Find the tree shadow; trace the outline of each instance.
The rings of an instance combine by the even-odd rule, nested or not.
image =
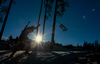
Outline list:
[[[7,58],[3,59],[5,60],[0,61],[0,64],[6,63],[5,62],[9,59],[11,58],[9,57]]]
[[[7,64],[70,64],[71,61],[72,63],[72,59],[78,56],[81,56],[83,54],[79,53],[80,54],[76,53],[75,55],[75,53],[67,54],[66,52],[64,56],[63,53],[59,52],[48,52],[44,51],[46,52],[40,51],[32,51],[32,53],[24,55],[26,54],[22,53],[18,55],[14,56],[16,57],[11,58],[7,58],[1,61],[0,63],[3,64],[1,63]],[[65,52],[64,50],[63,52]],[[60,53],[61,53],[61,54],[60,55]],[[69,62],[70,63],[68,63],[68,62]]]
[[[40,52],[40,51],[37,52],[37,51],[33,51],[31,54],[32,54],[27,57],[27,59],[25,59],[25,61],[23,62],[23,64],[25,63],[25,64],[52,64],[53,63],[53,64],[56,63],[58,61],[58,59],[55,59],[55,56],[56,58],[59,58],[60,61],[61,59],[59,57],[63,57],[60,54],[54,53],[53,52]],[[53,55],[53,56],[48,55],[49,54]],[[47,58],[45,58],[45,56],[47,56]],[[47,53],[47,55],[45,55]],[[50,56],[49,58],[48,56]],[[40,55],[39,54],[40,54]],[[43,54],[43,55],[42,55]],[[44,56],[44,57],[43,56]],[[45,58],[45,59],[44,58]],[[44,60],[43,59],[44,59]]]
[[[33,52],[29,54],[25,54],[24,52],[20,54],[19,53],[14,55],[16,56],[11,58],[10,56],[6,58],[7,57],[2,58],[2,60],[0,60],[0,64],[23,64],[21,63],[25,64],[23,63],[27,64],[31,62],[34,62],[31,64],[36,63],[37,63],[37,59],[36,55],[37,57],[37,52],[31,51]],[[2,55],[4,53],[3,51]],[[18,50],[17,52],[19,52]],[[5,54],[7,54],[6,52]],[[5,58],[5,59],[4,60],[4,58]]]
[[[37,51],[32,51],[28,56],[23,62],[23,64],[37,64],[38,62],[37,55]]]
[[[69,63],[73,64],[74,62],[73,58],[77,58],[75,57],[86,55],[83,53],[73,53],[62,55],[64,54],[59,54],[54,52],[50,52],[54,55],[55,55],[56,58],[49,62],[48,64],[71,64]],[[64,50],[63,52],[65,52]]]
[[[0,52],[0,55],[2,55],[12,52],[10,51],[3,51],[5,52]]]
[[[24,56],[24,53],[23,53],[21,54],[20,54],[17,56],[11,58],[10,56],[5,59],[3,59],[0,63],[3,64],[1,63],[6,64],[18,64],[20,59]]]
[[[61,56],[63,55],[57,53],[51,52],[55,57],[55,59],[54,59],[48,63],[51,64],[60,64],[64,63],[66,54],[65,56]]]
[[[74,59],[75,63],[78,64],[99,64],[100,62],[100,57],[99,59],[100,55],[95,56],[97,55],[93,53],[88,52],[90,53],[85,53],[87,54],[83,56],[79,56],[75,58]],[[94,63],[95,62],[97,63]]]

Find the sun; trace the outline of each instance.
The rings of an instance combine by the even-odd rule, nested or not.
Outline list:
[[[38,35],[37,37],[36,35],[36,40],[37,42],[41,42],[42,40],[42,36]]]

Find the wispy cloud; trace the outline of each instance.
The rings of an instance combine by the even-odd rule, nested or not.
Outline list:
[[[69,27],[67,28],[73,30],[78,31],[78,29],[73,27]]]
[[[78,30],[78,29],[71,27],[70,29],[74,30]]]

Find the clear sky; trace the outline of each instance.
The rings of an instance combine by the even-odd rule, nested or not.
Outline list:
[[[82,43],[83,45],[84,41],[86,41],[92,43],[94,43],[95,39],[96,41],[97,39],[100,44],[100,0],[67,0],[69,3],[69,8],[66,8],[66,11],[62,17],[57,18],[58,21],[59,21],[63,24],[67,26],[68,30],[68,31],[63,32],[59,27],[59,23],[57,22],[56,23],[55,42],[57,43],[60,43],[64,45],[69,44],[77,45],[78,42],[80,46]],[[35,27],[37,24],[40,9],[41,1],[42,0],[14,0],[16,4],[13,4],[10,11],[9,16],[7,20],[7,21],[3,35],[3,38],[1,39],[4,39],[8,38],[11,34],[12,35],[14,39],[15,37],[20,35],[22,30],[23,30],[26,25],[29,22],[27,21],[31,21],[32,22],[28,25],[30,26],[34,25]],[[46,22],[45,37],[45,41],[51,41],[51,34],[52,30],[53,18],[54,17],[53,14],[55,13],[52,13],[52,15]],[[44,5],[43,8],[41,17],[40,22],[41,25],[39,29],[39,33],[42,33],[42,29],[44,17]],[[30,36],[29,34],[29,38],[32,38],[33,37],[32,33]],[[3,23],[0,23],[0,29],[1,27]],[[8,5],[8,3],[5,3],[5,5]],[[35,30],[33,33],[35,34]],[[54,12],[54,7],[53,10]]]

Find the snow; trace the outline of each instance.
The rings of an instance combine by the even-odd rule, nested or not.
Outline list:
[[[61,63],[70,64],[68,63],[74,64],[74,62],[71,62],[74,60],[71,60],[77,57],[86,55],[86,52],[84,51],[55,51],[47,52],[45,51],[46,52],[40,51],[36,51],[38,52],[34,51],[32,52],[31,50],[30,53],[32,54],[28,55],[22,54],[25,52],[23,51],[17,51],[14,56],[13,58],[9,58],[9,57],[11,53],[11,51],[7,51],[3,50],[1,51],[0,52],[0,63],[5,64],[63,64]]]

